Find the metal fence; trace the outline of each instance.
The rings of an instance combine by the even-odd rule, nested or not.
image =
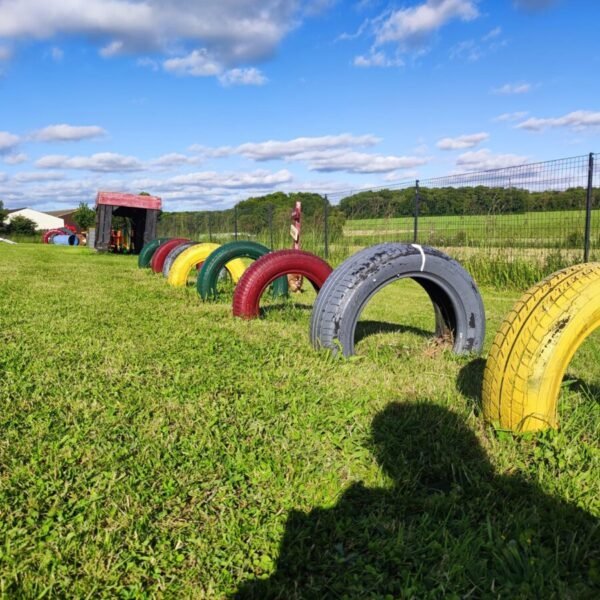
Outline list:
[[[376,189],[359,189],[322,197],[318,204],[305,213],[303,224],[303,247],[327,258],[335,265],[362,247],[385,241],[411,242],[438,247],[460,260],[482,279],[498,283],[510,283],[513,279],[534,280],[562,266],[600,258],[600,156],[592,153],[588,155],[415,181],[408,181]],[[234,239],[256,239],[273,248],[290,247],[289,216],[293,204],[284,202],[284,206],[265,205],[250,218],[240,209],[210,213],[183,213],[176,228],[172,217],[168,229],[161,223],[161,235],[184,235],[200,240],[224,242]]]

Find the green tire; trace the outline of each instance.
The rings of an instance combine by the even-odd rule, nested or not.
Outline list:
[[[144,245],[138,257],[138,268],[149,268],[152,257],[154,253],[159,246],[171,238],[157,238]]]
[[[249,258],[255,260],[272,251],[267,247],[258,243],[250,241],[234,241],[221,246],[211,253],[205,261],[198,276],[196,285],[198,293],[203,300],[215,299],[218,295],[217,286],[219,275],[227,263],[232,260],[238,258]],[[280,277],[273,282],[272,287],[272,295],[275,297],[286,296],[288,292],[288,284],[287,277]]]

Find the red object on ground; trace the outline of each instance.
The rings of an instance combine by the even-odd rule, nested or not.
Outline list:
[[[173,238],[160,245],[154,253],[151,260],[150,265],[151,268],[154,273],[162,273],[163,266],[169,252],[179,245],[190,241],[189,239],[183,238]]]
[[[241,277],[235,288],[233,299],[233,315],[247,319],[259,317],[259,308],[260,299],[268,285],[278,278],[288,274],[297,274],[307,278],[317,291],[321,288],[325,281],[332,271],[331,266],[321,258],[311,253],[299,250],[282,250],[266,254],[251,264]]]
[[[56,235],[65,235],[65,231],[58,229],[54,229],[47,231],[43,234],[42,238],[42,242],[45,244],[49,244],[51,240],[51,238],[55,236]]]
[[[156,197],[114,192],[102,192],[102,191],[97,194],[96,205],[106,205],[148,209],[156,210],[160,210],[162,206],[161,198]]]

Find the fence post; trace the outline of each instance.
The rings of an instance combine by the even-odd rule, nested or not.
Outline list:
[[[418,239],[418,224],[420,208],[420,197],[419,184],[419,180],[416,180],[415,185],[415,198],[414,221],[414,226],[413,243],[417,243]]]
[[[211,214],[212,213],[208,212],[207,221],[208,230],[209,242],[212,242],[212,238],[211,221]]]
[[[269,203],[268,210],[268,222],[270,237],[270,249],[274,251],[274,246],[273,223],[273,205]]]
[[[328,225],[329,211],[329,202],[326,194],[324,197],[324,258],[328,260],[329,254],[329,229]]]
[[[237,206],[238,205],[234,206],[234,238],[236,242],[238,239],[238,217]]]
[[[589,153],[588,172],[588,181],[586,199],[586,212],[585,225],[584,248],[584,262],[589,262],[591,239],[591,224],[592,210],[593,188],[594,160],[594,153]]]

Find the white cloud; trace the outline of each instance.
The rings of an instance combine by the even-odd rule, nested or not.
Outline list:
[[[525,129],[531,131],[541,131],[547,128],[552,128],[567,127],[579,131],[600,126],[600,112],[578,110],[567,114],[561,117],[553,118],[538,118],[532,117],[518,124],[516,128]]]
[[[35,131],[32,136],[34,140],[45,142],[51,142],[58,141],[62,142],[71,141],[77,141],[96,138],[106,135],[107,132],[102,128],[98,126],[76,126],[65,124],[58,124],[48,126],[42,129]]]
[[[14,154],[10,154],[4,157],[4,163],[11,165],[16,165],[24,163],[28,160],[28,156],[24,153],[18,153]]]
[[[68,180],[46,181],[31,182],[24,184],[22,188],[18,189],[13,188],[13,197],[17,198],[20,197],[26,199],[27,205],[34,206],[42,204],[46,204],[51,211],[50,206],[54,206],[62,204],[71,204],[75,201],[79,202],[83,198],[93,199],[98,189],[104,186],[97,180],[79,180]],[[113,189],[122,189],[121,186],[107,186]]]
[[[109,58],[123,53],[125,49],[125,45],[123,41],[119,40],[115,40],[100,49],[100,55],[106,58]]]
[[[470,148],[475,146],[489,138],[489,133],[485,132],[478,132],[480,133],[462,135],[454,138],[447,137],[439,140],[436,145],[440,150],[458,150]]]
[[[245,143],[229,150],[229,154],[239,154],[247,158],[259,161],[289,159],[305,153],[345,148],[372,146],[380,142],[380,139],[372,135],[355,136],[351,134],[342,134],[314,137],[301,137],[286,141],[271,140],[257,143]]]
[[[151,161],[150,164],[156,167],[171,168],[186,165],[197,164],[202,162],[203,158],[198,156],[191,157],[180,153],[168,153],[157,158]]]
[[[530,83],[523,82],[519,83],[508,83],[498,88],[495,88],[492,90],[494,94],[505,95],[514,95],[527,93],[531,91],[533,87]]]
[[[0,61],[9,61],[12,56],[12,50],[6,46],[0,46]]]
[[[220,83],[224,86],[251,85],[257,86],[264,85],[268,81],[265,75],[258,69],[253,67],[226,69],[223,63],[217,59],[214,55],[205,49],[197,49],[185,56],[170,58],[162,63],[165,71],[181,76],[206,77],[214,76],[218,77]],[[154,68],[154,61],[145,58],[143,64],[140,59],[137,63]]]
[[[206,49],[195,50],[186,56],[182,57],[168,59],[163,62],[163,66],[166,71],[180,75],[184,75],[197,77],[216,76],[222,72],[223,67],[210,55]]]
[[[405,8],[394,11],[378,25],[375,38],[376,45],[393,42],[398,43],[401,47],[410,48],[421,46],[438,30],[452,20],[470,21],[478,17],[479,13],[475,0],[427,0],[426,2],[410,8]]]
[[[207,188],[240,188],[271,187],[290,182],[294,179],[290,171],[284,169],[274,172],[263,170],[259,170],[251,172],[221,172],[209,171],[199,172],[176,176],[169,179],[167,183],[172,186],[189,186]]]
[[[65,178],[64,174],[57,172],[52,171],[48,172],[21,172],[14,176],[14,180],[20,183],[37,182],[50,181],[54,181],[61,180]]]
[[[105,152],[107,153],[99,153],[89,156],[79,156],[71,157],[60,155],[51,155],[45,156],[36,161],[35,166],[39,168],[48,169],[63,169],[86,170],[100,172],[116,172],[139,171],[144,170],[144,166],[137,158],[113,153]]]
[[[335,42],[354,40],[362,36],[368,29],[371,25],[371,20],[367,19],[360,26],[354,33],[350,33],[344,32],[338,36],[335,40]]]
[[[498,122],[511,122],[519,120],[527,116],[528,112],[526,111],[519,111],[515,112],[505,113],[499,115],[492,120]]]
[[[257,68],[252,67],[250,68],[236,68],[226,71],[218,77],[220,82],[223,86],[239,85],[249,85],[260,86],[265,84],[268,80],[266,76]]]
[[[17,135],[4,131],[0,131],[0,153],[6,153],[12,150],[17,146],[21,139]]]
[[[323,172],[344,171],[354,173],[383,173],[401,169],[407,169],[426,164],[430,158],[411,156],[387,156],[357,152],[352,148],[374,146],[382,140],[372,135],[357,136],[350,134],[314,137],[302,137],[284,141],[271,140],[263,142],[251,142],[242,144],[236,147],[207,148],[202,146],[191,146],[190,151],[199,152],[202,156],[214,158],[239,155],[254,161],[282,160],[290,162],[305,162],[310,170]]]
[[[429,159],[425,157],[405,156],[388,156],[348,151],[342,152],[331,151],[327,152],[321,152],[307,153],[297,156],[296,160],[307,161],[309,170],[324,172],[344,171],[361,174],[390,172],[401,169],[409,169],[429,163]]]
[[[410,179],[416,179],[419,175],[418,171],[414,170],[409,170],[405,171],[394,171],[387,174],[383,177],[384,181],[392,183],[392,182],[396,182],[403,181]]]
[[[194,144],[188,147],[189,152],[194,152],[199,154],[205,158],[223,158],[228,157],[236,153],[234,147],[226,146],[215,148],[210,147],[199,144]]]
[[[50,53],[51,58],[56,62],[60,62],[64,57],[64,51],[60,48],[55,46],[51,48]]]
[[[383,51],[378,51],[376,52],[372,52],[368,55],[359,55],[354,58],[353,64],[357,67],[400,67],[405,65],[404,61],[399,58],[389,58]]]
[[[522,165],[528,162],[528,157],[511,154],[494,154],[488,149],[482,149],[477,151],[472,151],[462,154],[457,158],[456,165],[462,170],[474,171],[498,169],[503,168]]]
[[[165,51],[174,47],[190,44],[205,48],[216,56],[218,61],[229,66],[237,66],[245,62],[263,59],[271,56],[284,36],[307,14],[325,10],[330,3],[321,1],[311,2],[309,6],[296,0],[263,0],[257,3],[244,0],[205,0],[201,1],[177,0],[69,0],[62,2],[52,2],[48,0],[4,0],[0,5],[0,39],[49,39],[62,35],[85,36],[97,41],[103,46],[105,56],[120,52]]]
[[[503,29],[499,26],[491,30],[486,34],[482,37],[482,41],[486,42],[487,41],[494,39],[501,35]]]

